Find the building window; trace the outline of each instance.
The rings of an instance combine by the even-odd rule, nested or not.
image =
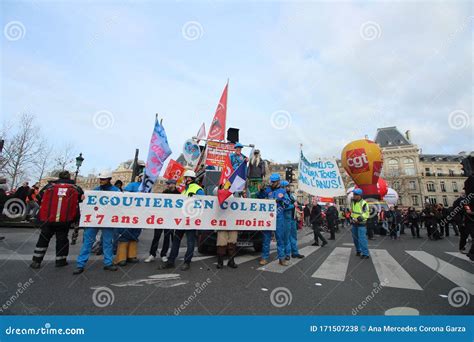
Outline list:
[[[443,205],[446,207],[448,207],[448,200],[446,195],[443,195],[442,200],[443,198]]]
[[[436,191],[435,186],[436,185],[432,182],[428,182],[430,183],[427,183],[427,191],[430,192],[434,192]]]
[[[411,197],[412,201],[412,205],[414,206],[418,206],[419,204],[418,200],[418,196],[414,195],[412,196]]]
[[[416,175],[416,173],[414,161],[412,158],[406,158],[403,160],[404,166],[404,171],[406,175],[412,176]]]
[[[437,201],[436,196],[429,196],[428,199],[428,203],[433,204],[437,204]]]
[[[441,168],[437,168],[437,173],[436,171],[437,175],[438,176],[442,176],[443,175],[442,170]]]
[[[400,182],[396,181],[394,182],[393,183],[393,189],[396,190],[400,190]]]
[[[454,170],[450,169],[449,170],[449,176],[452,176],[450,177],[454,176]]]
[[[389,176],[393,176],[392,177],[400,175],[399,174],[399,167],[398,160],[394,159],[390,159],[388,162],[388,170]]]
[[[409,190],[416,190],[416,182],[414,181],[409,181]]]
[[[458,192],[458,187],[456,182],[452,182],[453,193],[454,192]]]
[[[430,168],[425,168],[425,175],[428,176],[432,176],[432,174]]]
[[[444,181],[441,181],[440,184],[441,190],[442,192],[446,192],[446,186]]]

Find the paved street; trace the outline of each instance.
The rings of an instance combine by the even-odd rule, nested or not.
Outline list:
[[[8,304],[1,314],[21,314],[60,315],[64,314],[163,315],[183,314],[220,315],[288,314],[297,315],[383,315],[389,309],[403,307],[415,309],[422,315],[465,315],[474,313],[474,264],[457,251],[458,237],[452,236],[439,241],[429,241],[425,239],[415,239],[405,234],[399,242],[380,237],[369,243],[372,256],[371,260],[361,260],[356,257],[348,229],[343,227],[336,240],[324,247],[313,247],[311,230],[299,231],[300,251],[307,256],[301,260],[292,259],[291,265],[285,268],[274,262],[262,268],[258,264],[259,256],[251,249],[244,249],[236,259],[240,267],[236,270],[215,268],[216,257],[197,254],[193,261],[191,270],[186,272],[178,270],[162,271],[157,270],[158,261],[149,264],[141,263],[125,267],[116,272],[103,272],[101,257],[92,256],[84,274],[73,277],[74,261],[81,246],[71,246],[69,266],[59,269],[54,267],[54,242],[50,246],[46,260],[40,270],[33,270],[28,267],[38,234],[34,229],[2,228],[0,233],[7,238],[0,242],[0,302]],[[152,237],[152,231],[143,231],[138,252],[142,259],[146,256]],[[32,283],[12,302],[11,297],[28,282]],[[450,290],[458,287],[464,288],[456,297],[454,292],[448,297]],[[275,257],[275,244],[272,243],[272,257]],[[185,249],[181,248],[181,257]]]

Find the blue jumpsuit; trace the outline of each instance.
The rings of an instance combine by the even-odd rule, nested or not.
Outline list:
[[[258,193],[258,198],[267,198],[276,200],[277,208],[276,229],[277,251],[279,259],[284,259],[286,246],[288,243],[289,235],[289,231],[287,228],[284,211],[290,204],[290,200],[285,189],[283,188],[272,189],[270,186]],[[271,231],[263,231],[263,236],[262,259],[267,260],[269,259],[270,253]]]
[[[296,201],[293,194],[289,194],[290,205],[285,211],[285,218],[287,221],[286,223],[288,227],[289,232],[289,236],[288,243],[286,249],[286,257],[293,255],[294,256],[299,255],[299,252],[297,244],[297,223],[294,216],[295,207],[293,203]]]
[[[138,238],[142,230],[143,229],[133,228],[117,228],[116,233],[118,241],[119,242],[138,241]],[[132,182],[127,185],[123,190],[125,192],[139,192],[139,189],[141,182]]]
[[[77,259],[77,268],[84,268],[88,260],[99,229],[101,229],[102,233],[103,252],[104,262],[104,266],[109,266],[113,265],[113,252],[114,228],[99,228],[91,227],[84,229],[83,244],[81,248],[80,253]],[[120,192],[120,189],[112,185],[105,186],[98,186],[92,190],[107,191],[115,191]]]

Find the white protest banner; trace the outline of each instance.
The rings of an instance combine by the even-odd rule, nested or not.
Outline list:
[[[338,166],[334,158],[311,162],[306,159],[301,150],[301,154],[299,166],[298,189],[314,196],[326,197],[345,196],[346,194],[343,182],[339,170]]]
[[[187,197],[180,195],[167,194],[95,191],[85,191],[85,199],[80,205],[81,214],[80,227],[117,228],[176,229],[229,230],[276,230],[276,204],[274,200],[251,199],[245,198],[230,198],[219,205],[217,197],[213,196],[199,196]]]

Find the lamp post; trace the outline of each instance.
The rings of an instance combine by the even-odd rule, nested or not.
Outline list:
[[[82,154],[81,152],[77,158],[76,156],[76,169],[74,181],[76,182],[80,167],[81,167],[84,160],[83,156],[82,158]]]

